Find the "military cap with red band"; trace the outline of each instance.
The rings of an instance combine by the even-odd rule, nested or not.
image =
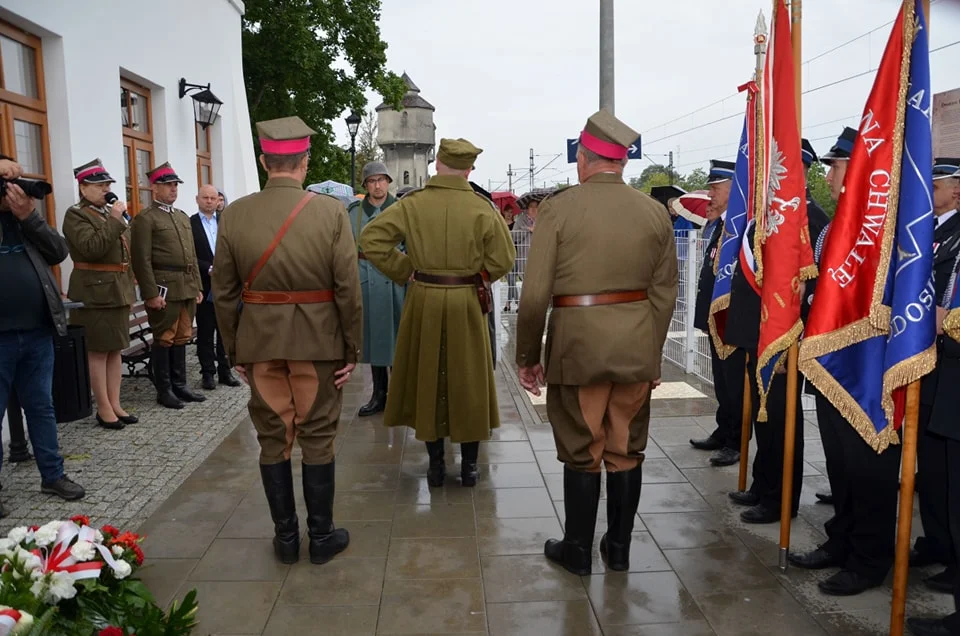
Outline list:
[[[151,184],[184,183],[175,172],[169,162],[164,162],[146,173],[148,179]]]
[[[86,183],[90,184],[99,183],[115,183],[115,181],[103,166],[100,159],[97,158],[73,170],[76,180],[80,183]]]
[[[627,158],[629,148],[640,135],[605,109],[602,109],[589,118],[580,136],[579,144],[585,148],[600,156],[611,160],[618,161]]]
[[[273,155],[293,155],[308,152],[310,148],[310,136],[317,134],[297,116],[290,116],[256,123],[262,153]]]

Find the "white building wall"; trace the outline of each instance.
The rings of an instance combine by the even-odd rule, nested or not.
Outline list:
[[[244,4],[239,0],[98,0],[84,3],[73,0],[2,0],[0,18],[42,38],[50,149],[58,227],[67,208],[79,199],[72,169],[98,156],[118,182],[114,189],[123,197],[124,162],[120,108],[120,78],[130,79],[151,89],[154,154],[154,164],[169,161],[184,181],[176,205],[190,214],[196,211],[197,176],[193,102],[189,95],[179,99],[178,82],[181,77],[194,84],[211,84],[211,91],[224,102],[211,136],[214,181],[230,201],[259,189],[242,68],[240,20]],[[67,280],[72,265],[64,263],[63,281]]]

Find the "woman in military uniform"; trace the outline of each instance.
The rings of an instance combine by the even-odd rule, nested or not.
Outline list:
[[[115,201],[112,206],[107,204],[107,195],[114,180],[103,167],[99,158],[73,170],[79,185],[80,202],[69,209],[65,215],[63,230],[74,266],[70,279],[68,297],[84,304],[84,308],[71,310],[69,323],[85,327],[91,382],[97,405],[96,419],[99,425],[111,429],[121,429],[138,421],[136,417],[128,414],[120,405],[121,351],[129,345],[129,317],[131,306],[135,299],[134,279],[129,263],[128,225],[124,218],[126,207],[123,201]]]

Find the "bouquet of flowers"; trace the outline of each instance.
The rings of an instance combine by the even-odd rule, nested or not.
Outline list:
[[[95,530],[86,516],[76,516],[67,521],[53,521],[41,526],[13,528],[5,538],[0,538],[0,636],[68,635],[73,636],[179,636],[190,634],[196,623],[196,591],[189,592],[181,603],[174,603],[168,613],[161,609],[143,583],[132,575],[144,562],[140,535],[107,525]]]

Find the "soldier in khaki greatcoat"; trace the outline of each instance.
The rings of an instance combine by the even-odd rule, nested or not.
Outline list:
[[[564,474],[565,533],[562,540],[550,539],[545,546],[546,556],[577,575],[591,574],[591,557],[603,464],[607,471],[607,531],[600,543],[601,555],[611,570],[626,570],[629,566],[629,546],[640,494],[642,462],[648,434],[651,389],[660,381],[662,351],[677,295],[677,261],[671,224],[655,200],[625,184],[622,177],[629,147],[639,135],[604,109],[589,118],[580,138],[577,163],[580,184],[549,197],[541,204],[527,264],[517,330],[517,361],[521,385],[538,396],[542,383],[547,382],[547,408]],[[547,309],[552,300],[553,308],[547,338],[545,364],[541,366],[541,342]]]
[[[111,184],[115,182],[98,158],[73,170],[79,185],[80,202],[69,209],[64,216],[63,231],[73,262],[68,295],[74,301],[82,302],[84,307],[70,311],[70,324],[84,326],[91,383],[97,406],[96,420],[100,426],[110,429],[121,429],[138,421],[137,417],[127,413],[120,405],[121,369],[121,353],[129,344],[129,321],[130,307],[136,299],[133,273],[130,268],[129,229],[125,216],[126,202],[116,200],[110,205],[107,200]]]
[[[414,427],[417,440],[425,441],[430,459],[427,477],[430,486],[441,486],[445,478],[444,437],[462,444],[461,483],[467,487],[476,485],[479,441],[489,439],[490,431],[500,425],[486,312],[492,302],[483,281],[498,280],[512,269],[516,252],[505,221],[489,200],[474,191],[467,179],[481,150],[466,140],[442,139],[437,156],[437,175],[368,222],[360,237],[360,246],[372,265],[399,285],[412,279],[404,303],[394,361],[394,374],[384,416],[385,425]],[[395,248],[404,241],[406,254]]]
[[[334,444],[342,403],[341,387],[350,379],[361,350],[362,309],[356,247],[344,205],[333,197],[305,192],[302,186],[308,167],[311,129],[297,116],[257,123],[262,153],[259,160],[269,176],[263,191],[232,202],[221,216],[212,277],[212,290],[219,328],[228,357],[251,388],[249,412],[259,438],[261,477],[275,527],[274,550],[280,561],[293,564],[299,556],[299,526],[294,498],[291,455],[295,438],[302,451],[302,476],[310,543],[310,560],[316,564],[325,563],[347,547],[350,535],[344,528],[336,529],[333,522],[334,482]]]
[[[136,217],[132,224],[132,264],[146,309],[153,336],[151,362],[158,403],[168,408],[181,409],[184,402],[203,402],[207,398],[187,388],[186,346],[192,338],[196,304],[202,301],[202,289],[189,217],[180,209],[173,207],[178,195],[178,185],[183,182],[167,162],[147,172],[153,195],[153,203]]]

